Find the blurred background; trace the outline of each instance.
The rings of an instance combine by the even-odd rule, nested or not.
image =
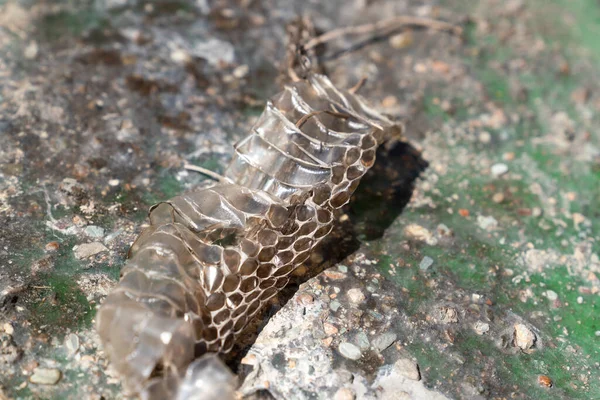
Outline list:
[[[379,21],[398,15],[435,18],[461,26],[462,35],[423,29],[397,29],[372,35],[343,37],[326,45],[321,58],[323,70],[338,87],[349,88],[366,77],[361,93],[380,111],[407,126],[406,138],[383,148],[373,174],[367,176],[342,219],[340,233],[314,262],[328,268],[314,277],[301,277],[265,315],[249,344],[232,364],[247,398],[309,399],[478,399],[600,399],[599,242],[600,149],[599,142],[600,3],[594,0],[449,0],[445,1],[371,0],[324,1],[102,0],[57,1],[0,0],[0,399],[124,399],[119,383],[104,357],[93,324],[96,307],[116,283],[130,245],[144,223],[149,205],[211,182],[182,168],[186,161],[220,173],[231,157],[233,143],[247,134],[270,96],[278,92],[285,79],[286,25],[299,16],[310,16],[319,32]]]

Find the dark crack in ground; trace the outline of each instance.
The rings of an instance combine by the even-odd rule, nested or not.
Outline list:
[[[244,379],[241,391],[249,398],[327,399],[515,398],[600,399],[600,369],[598,308],[600,265],[598,241],[600,162],[599,126],[600,6],[594,0],[372,1],[368,2],[220,1],[111,0],[59,1],[7,0],[0,7],[0,399],[67,398],[103,399],[124,398],[118,381],[103,354],[92,326],[96,307],[116,283],[129,246],[142,227],[149,205],[210,182],[181,168],[186,161],[221,172],[232,153],[231,144],[246,134],[268,98],[280,88],[285,24],[304,12],[310,14],[320,30],[375,21],[401,14],[435,17],[463,25],[463,37],[419,30],[398,32],[358,46],[351,38],[331,43],[325,69],[337,85],[349,88],[365,76],[368,84],[360,92],[382,111],[407,124],[407,142],[390,144],[340,220],[338,232],[309,262],[316,270],[303,276],[267,311],[253,346],[241,348],[233,365]]]

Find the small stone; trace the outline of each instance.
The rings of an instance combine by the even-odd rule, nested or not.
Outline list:
[[[499,177],[507,173],[509,169],[507,165],[503,163],[498,163],[491,166],[491,174],[495,177]]]
[[[374,339],[372,340],[372,344],[375,349],[380,352],[384,351],[386,349],[392,345],[397,339],[397,335],[396,334],[391,332],[381,334]]]
[[[35,368],[32,375],[29,379],[30,382],[34,384],[49,385],[55,385],[61,379],[61,374],[60,370],[53,368]]]
[[[100,238],[104,237],[105,231],[103,228],[93,225],[88,225],[84,230],[85,235],[89,237],[96,238]]]
[[[348,342],[343,342],[339,345],[338,349],[341,355],[346,358],[349,359],[354,360],[358,360],[362,357],[362,353],[360,349],[360,348],[353,344]]]
[[[579,225],[584,222],[585,222],[586,219],[585,216],[579,213],[573,213],[572,216],[573,222],[575,229],[579,229]]]
[[[324,332],[328,335],[333,335],[337,334],[339,330],[338,329],[335,325],[326,322],[324,323],[323,324]]]
[[[486,131],[482,131],[479,135],[478,137],[480,142],[486,144],[490,143],[492,138],[490,133]]]
[[[244,64],[235,68],[232,73],[235,78],[239,79],[243,78],[248,75],[249,71],[249,66]]]
[[[462,209],[462,208],[458,210],[459,215],[461,215],[463,217],[468,217],[470,215],[470,211],[467,209]]]
[[[74,247],[73,249],[76,259],[84,259],[93,256],[97,254],[108,250],[102,243],[98,242],[88,243],[79,245]]]
[[[335,312],[339,309],[341,305],[342,304],[335,300],[331,302],[329,306],[331,310]]]
[[[70,333],[65,339],[65,344],[64,342],[65,348],[66,348],[69,355],[71,355],[76,354],[79,349],[80,343],[79,338],[76,334]]]
[[[59,243],[55,241],[50,241],[52,242],[48,242],[45,246],[45,250],[49,252],[54,252],[58,250],[60,246],[60,244]]]
[[[449,237],[452,236],[453,232],[452,231],[449,227],[444,224],[439,224],[436,229],[438,234],[438,235],[443,236]]]
[[[357,397],[356,396],[353,390],[349,388],[340,388],[335,394],[333,398],[335,400],[353,400]]]
[[[389,42],[392,47],[396,49],[399,49],[407,47],[411,45],[413,41],[413,37],[411,32],[412,31],[408,30],[407,31],[394,35],[389,38]]]
[[[489,332],[490,328],[489,324],[482,321],[478,321],[474,324],[474,328],[475,332],[479,335],[482,335],[488,332]]]
[[[427,256],[425,256],[420,263],[419,268],[421,269],[419,270],[426,271],[430,267],[433,265],[434,261],[431,257]]]
[[[548,300],[552,301],[556,301],[558,299],[558,295],[555,291],[551,290],[547,290],[545,293],[545,295],[548,299]]]
[[[305,305],[305,306],[313,303],[315,301],[314,300],[313,296],[308,293],[302,293],[297,296],[296,301],[299,304]]]
[[[258,360],[255,354],[247,354],[241,361],[240,360],[241,364],[254,366],[258,364]]]
[[[395,106],[398,104],[398,100],[395,96],[391,95],[389,95],[384,98],[382,102],[382,107],[386,108],[390,108]]]
[[[424,227],[417,224],[409,224],[404,230],[405,234],[412,239],[426,242],[430,241],[433,235],[429,230]]]
[[[12,364],[16,362],[21,358],[22,354],[22,350],[17,347],[14,343],[11,335],[5,332],[6,333],[0,333],[0,365]]]
[[[492,197],[492,201],[496,203],[501,203],[504,199],[504,194],[500,192],[496,192]]]
[[[348,290],[347,295],[350,301],[355,304],[359,304],[365,301],[365,296],[363,292],[358,288],[355,288]]]
[[[477,222],[480,228],[487,231],[488,230],[492,230],[496,228],[498,224],[497,220],[494,217],[490,216],[485,216],[479,215],[477,218]]]
[[[11,335],[14,333],[14,329],[12,325],[9,323],[7,322],[3,324],[3,329],[6,334]]]
[[[118,186],[120,184],[120,180],[118,179],[112,179],[108,181],[109,186],[114,187]]]
[[[538,376],[538,382],[541,386],[550,388],[551,387],[553,386],[553,382],[551,378],[545,375],[542,375]]]
[[[38,53],[38,46],[36,42],[35,41],[31,41],[27,46],[24,51],[24,57],[27,59],[31,60],[37,57]]]
[[[192,59],[190,55],[185,51],[181,49],[174,49],[170,54],[170,56],[171,60],[177,63],[181,64],[185,64],[190,63]]]
[[[441,316],[440,321],[445,324],[452,323],[458,323],[459,319],[457,310],[455,308],[446,306],[442,306],[440,309],[440,314]]]
[[[502,157],[504,161],[510,161],[514,160],[516,156],[514,152],[505,152]]]
[[[532,348],[535,344],[537,338],[534,332],[529,329],[526,325],[518,323],[520,324],[515,324],[514,329],[514,345],[519,348],[523,350],[527,350]]]
[[[345,279],[347,275],[341,272],[337,271],[329,270],[327,270],[322,273],[328,278],[334,280],[341,280]]]
[[[413,361],[409,359],[400,359],[394,363],[394,370],[400,375],[412,380],[419,381],[421,378],[419,368],[417,364]]]
[[[366,333],[362,331],[360,331],[355,335],[356,342],[359,348],[364,351],[364,350],[368,350],[370,347],[370,343],[368,337]]]

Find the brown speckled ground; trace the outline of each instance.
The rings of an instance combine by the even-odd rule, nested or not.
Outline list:
[[[400,144],[381,155],[375,174],[366,179],[337,237],[347,245],[324,248],[321,255],[329,269],[305,284],[268,325],[239,367],[252,393],[252,353],[267,347],[260,361],[278,377],[267,385],[274,394],[286,393],[293,398],[365,398],[393,393],[414,399],[420,393],[457,398],[600,398],[600,370],[598,308],[600,265],[597,240],[600,157],[598,138],[599,5],[593,1],[536,0],[323,2],[265,1],[183,1],[87,0],[82,2],[11,0],[0,2],[0,372],[1,398],[123,398],[116,376],[108,369],[93,328],[94,309],[115,283],[129,246],[141,228],[149,205],[208,182],[181,167],[187,161],[218,171],[228,162],[232,143],[246,133],[268,97],[278,91],[285,23],[308,11],[322,31],[401,14],[429,16],[459,23],[466,29],[463,37],[420,31],[404,32],[369,43],[326,62],[326,70],[336,84],[348,88],[363,77],[369,78],[361,93],[387,114],[406,123],[411,145]],[[305,307],[310,328],[301,338],[284,328]],[[420,380],[399,388],[389,383],[389,376],[410,374],[411,362],[419,366]],[[342,342],[360,348],[358,361],[339,352]],[[38,383],[43,371],[60,371],[58,382]],[[338,41],[329,51],[351,47],[352,41]],[[394,335],[393,344],[379,351],[377,347]],[[272,332],[281,329],[278,343],[270,342]],[[324,358],[310,358],[314,350]]]

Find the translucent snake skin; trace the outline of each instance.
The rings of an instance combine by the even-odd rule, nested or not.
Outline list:
[[[97,317],[97,328],[109,360],[122,377],[126,390],[150,398],[184,398],[176,395],[186,370],[193,360],[206,353],[228,353],[249,322],[269,300],[288,283],[290,273],[308,258],[312,250],[332,229],[335,211],[347,203],[366,171],[373,165],[378,143],[398,126],[372,109],[357,95],[336,89],[327,77],[313,73],[305,79],[291,84],[270,100],[248,136],[235,145],[235,153],[221,183],[154,205],[150,211],[150,226],[143,231],[132,246],[119,284],[100,307]]]

